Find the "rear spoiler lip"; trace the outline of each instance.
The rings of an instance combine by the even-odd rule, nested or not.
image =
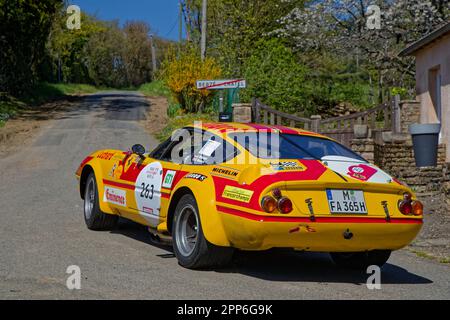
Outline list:
[[[404,186],[396,184],[379,183],[369,182],[332,182],[326,181],[326,182],[318,180],[314,181],[308,181],[285,181],[285,185],[286,189],[291,190],[296,190],[294,189],[303,190],[307,189],[312,190],[339,189],[345,189],[362,190],[368,192],[399,194],[406,192],[412,193],[410,189]]]

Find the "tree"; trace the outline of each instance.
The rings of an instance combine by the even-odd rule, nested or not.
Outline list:
[[[127,22],[124,27],[123,30],[125,37],[125,49],[123,53],[123,61],[127,75],[127,81],[129,85],[136,86],[146,82],[151,81],[152,77],[151,52],[151,45],[149,37],[150,27],[144,22]]]
[[[251,56],[256,42],[263,38],[269,39],[268,33],[277,28],[278,24],[277,20],[289,13],[292,9],[303,4],[304,0],[254,0],[250,1],[242,0],[208,0],[207,55],[212,55],[220,62],[223,67],[225,74],[229,76],[241,76],[243,71],[242,67],[246,59]],[[195,45],[199,45],[201,29],[201,0],[185,0],[183,3],[185,21],[191,42]]]
[[[200,90],[196,88],[196,81],[202,79],[215,79],[221,76],[221,69],[213,58],[209,57],[202,61],[196,47],[188,47],[179,54],[175,54],[174,50],[170,49],[163,66],[162,76],[175,98],[185,112],[201,112],[203,107],[207,106],[213,96],[212,90]]]
[[[118,87],[129,86],[123,55],[124,57],[124,53],[126,40],[125,35],[119,27],[117,21],[105,22],[105,28],[98,32],[94,33],[87,43],[85,48],[86,56],[86,64],[88,69],[89,77],[94,84],[103,86]]]
[[[34,0],[0,0],[0,91],[4,91],[14,94],[21,94],[32,87],[36,82],[38,77],[38,68],[45,55],[45,46],[55,14],[62,5],[62,1],[50,0],[32,1]]]
[[[252,97],[258,97],[271,106],[287,112],[307,114],[311,114],[313,110],[309,99],[310,95],[309,93],[310,89],[305,82],[305,76],[307,69],[302,65],[297,62],[295,57],[290,49],[285,47],[281,41],[277,39],[261,40],[255,44],[255,49],[253,53],[244,63],[244,76],[248,83],[248,88],[243,91],[241,97],[245,100],[249,101]]]
[[[291,44],[299,53],[322,52],[333,52],[337,55],[346,56],[352,56],[358,66],[364,66],[370,75],[372,70],[376,70],[379,86],[387,85],[402,85],[411,81],[414,71],[414,65],[411,58],[398,58],[398,52],[408,43],[419,38],[429,32],[448,19],[448,0],[433,1],[409,0],[399,0],[395,1],[385,0],[372,1],[366,0],[323,0],[321,1],[311,1],[303,8],[296,8],[280,20],[281,27],[274,31],[273,34],[283,38]],[[381,29],[367,29],[367,21],[370,15],[367,14],[367,8],[373,4],[379,5],[381,12]]]
[[[47,53],[50,59],[49,63],[50,65],[46,72],[42,74],[41,78],[48,81],[76,82],[75,83],[91,82],[88,66],[89,60],[89,56],[86,51],[86,46],[93,36],[105,32],[108,27],[108,25],[86,14],[82,13],[81,18],[81,22],[82,28],[70,30],[66,27],[67,14],[65,9],[61,8],[55,18],[51,31],[47,45]]]

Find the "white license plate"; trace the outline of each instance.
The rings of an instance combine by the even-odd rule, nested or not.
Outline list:
[[[328,189],[326,190],[329,207],[331,213],[342,214],[367,214],[367,209],[364,197],[363,191],[357,190],[342,190]]]

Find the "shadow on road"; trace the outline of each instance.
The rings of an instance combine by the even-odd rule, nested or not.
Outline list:
[[[107,120],[119,120],[136,121],[145,119],[145,110],[150,106],[145,97],[133,92],[123,93],[106,92],[82,96],[65,96],[52,102],[30,108],[21,113],[14,118],[20,119],[41,121],[48,120],[61,120],[75,118],[86,113],[89,110],[105,111],[105,113],[97,116]]]
[[[287,249],[272,249],[272,250],[256,252],[242,251],[236,251],[231,265],[225,268],[203,271],[204,272],[233,273],[237,273],[264,280],[286,282],[309,282],[332,283],[342,283],[365,284],[369,275],[364,272],[352,270],[348,270],[336,267],[326,253],[300,252]],[[157,257],[164,258],[175,258],[173,251],[171,246],[158,243],[153,240],[146,228],[134,222],[122,219],[118,228],[111,233],[120,234],[167,251],[167,254],[161,254]],[[389,263],[383,266],[381,275],[383,284],[428,284],[433,282],[431,280],[419,275],[410,272],[402,267]]]

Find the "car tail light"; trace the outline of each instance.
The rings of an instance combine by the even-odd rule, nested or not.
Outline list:
[[[405,215],[422,215],[423,213],[423,205],[420,201],[416,200],[414,200],[413,202],[411,193],[407,192],[406,191],[403,195],[403,200],[399,201],[398,207],[401,213]]]
[[[278,208],[281,213],[286,214],[292,211],[293,210],[293,206],[291,200],[286,197],[283,197],[278,200]]]
[[[262,198],[261,205],[262,209],[267,212],[270,213],[272,213],[277,207],[277,201],[271,196],[265,196]]]
[[[272,194],[275,199],[280,199],[282,196],[281,190],[278,188],[276,188],[272,190]]]
[[[401,213],[405,215],[409,215],[411,214],[413,209],[412,208],[411,201],[409,200],[403,200],[401,201],[400,201],[398,206]]]
[[[417,201],[413,201],[411,205],[412,205],[412,213],[415,215],[422,215],[423,213],[423,204],[419,201],[415,200]]]

